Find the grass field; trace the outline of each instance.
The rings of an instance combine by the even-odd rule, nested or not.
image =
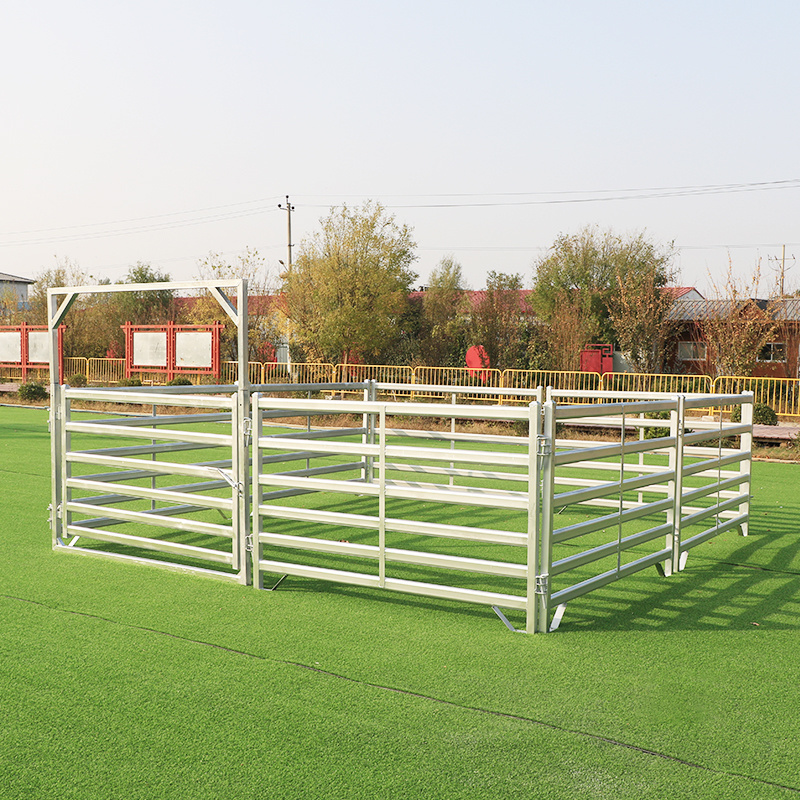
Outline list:
[[[0,407],[0,798],[779,798],[800,796],[800,501],[798,465],[755,463],[752,533],[746,540],[729,532],[691,551],[685,573],[665,580],[649,569],[571,603],[558,633],[533,636],[512,633],[487,609],[291,579],[273,593],[158,569],[52,552],[47,521],[50,469],[46,411]]]

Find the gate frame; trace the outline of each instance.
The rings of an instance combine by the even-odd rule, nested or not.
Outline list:
[[[63,456],[63,420],[62,413],[63,393],[57,361],[59,330],[67,313],[79,296],[86,294],[104,294],[126,292],[185,291],[207,290],[215,299],[237,328],[238,372],[236,384],[237,412],[240,430],[236,442],[235,462],[239,465],[237,479],[243,490],[239,492],[239,519],[248,520],[250,511],[249,472],[249,456],[245,438],[249,435],[251,386],[248,371],[248,304],[247,283],[245,279],[220,280],[159,283],[90,285],[48,288],[48,331],[50,339],[50,413],[52,487],[51,492],[50,520],[53,548],[58,547],[63,540],[63,487],[59,477]],[[245,524],[234,532],[234,547],[238,548],[239,562],[242,566],[241,583],[249,584],[252,580],[247,531],[249,526]],[[234,290],[236,297],[235,304],[224,290]]]

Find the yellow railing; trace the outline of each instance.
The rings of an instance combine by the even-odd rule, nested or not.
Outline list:
[[[421,385],[450,386],[486,388],[500,388],[502,380],[502,372],[496,369],[488,368],[471,369],[467,368],[418,366],[413,369],[413,383]],[[431,390],[418,391],[414,390],[412,394],[412,398],[434,398],[446,396],[446,392],[438,392]],[[497,401],[499,396],[480,393],[474,396]]]
[[[336,382],[336,365],[329,363],[292,363],[290,370],[289,382],[297,384],[322,383],[332,383]]]
[[[221,363],[221,376],[222,384],[231,384],[236,383],[238,376],[238,362],[234,361],[225,361]],[[265,365],[260,362],[248,362],[248,378],[250,382],[255,384],[262,383],[263,369]]]
[[[607,391],[636,392],[698,393],[711,393],[713,380],[707,375],[646,374],[638,373],[605,373],[602,381],[603,389]]]
[[[337,382],[360,382],[371,380],[383,383],[413,384],[415,368],[405,366],[385,365],[339,364],[336,367]],[[401,392],[394,391],[391,398],[406,397],[411,397],[411,391]]]
[[[86,375],[87,379],[90,384],[100,384],[105,385],[119,382],[125,378],[125,359],[93,358],[87,359]]]
[[[713,392],[717,394],[729,394],[747,391],[752,391],[754,395],[754,402],[769,405],[779,416],[800,417],[800,380],[788,378],[726,376],[719,376],[713,382]]]
[[[501,386],[510,389],[534,389],[539,386],[550,387],[557,390],[591,391],[600,391],[603,387],[603,379],[599,373],[592,372],[542,370],[526,370],[508,369],[503,372]],[[505,396],[503,402],[516,402],[529,403],[532,398],[523,396]],[[578,398],[576,402],[591,402],[591,398]]]
[[[81,374],[88,379],[88,359],[80,357],[63,358],[63,366],[64,378],[67,382],[71,376]]]
[[[800,418],[800,378],[724,376],[713,379],[706,375],[647,374],[635,373],[605,373],[568,371],[475,369],[447,367],[313,363],[276,364],[248,362],[249,377],[252,384],[275,383],[307,384],[373,380],[378,382],[422,385],[522,389],[551,386],[556,390],[689,393],[731,394],[751,390],[756,402],[770,405],[779,416]],[[90,384],[113,385],[125,378],[125,359],[69,357],[64,359],[64,379],[83,373]],[[222,383],[235,383],[238,369],[236,361],[222,362]],[[21,367],[0,367],[0,381],[21,382]],[[164,374],[136,371],[135,375],[144,382],[165,383]],[[529,402],[526,397],[476,394],[476,396],[501,402]],[[403,393],[417,398],[446,396],[446,391],[410,391]],[[48,368],[29,369],[29,378],[48,381]],[[213,378],[203,377],[201,382],[213,382]]]

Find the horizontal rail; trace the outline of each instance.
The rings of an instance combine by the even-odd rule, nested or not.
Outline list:
[[[485,542],[493,544],[507,544],[517,546],[526,546],[528,535],[514,532],[491,529],[414,521],[394,518],[385,518],[386,530],[403,533]],[[380,523],[379,517],[292,507],[283,507],[271,505],[263,505],[258,507],[261,515],[282,519],[314,522],[330,525],[378,530]]]
[[[114,428],[114,435],[123,438],[137,438],[163,440],[201,444],[211,447],[225,446],[229,448],[233,446],[233,437],[229,434],[216,434],[200,432],[157,429],[143,429],[127,426],[119,426]],[[70,421],[65,424],[65,430],[72,433],[96,434],[102,436],[109,436],[108,427],[100,424],[84,422]]]
[[[671,556],[671,551],[668,547],[624,565],[618,569],[614,569],[554,593],[550,595],[551,604],[556,605],[568,602],[618,579],[634,573],[660,562],[668,560]]]
[[[391,562],[458,570],[498,576],[525,579],[527,575],[527,567],[523,564],[456,556],[386,547],[384,553],[387,562]],[[282,534],[269,533],[259,535],[259,541],[270,546],[308,550],[335,555],[343,555],[378,560],[381,554],[380,546]]]
[[[65,389],[64,394],[67,399],[114,403],[124,403],[145,405],[195,407],[200,408],[222,408],[230,410],[234,407],[236,401],[235,397],[208,396],[197,392],[198,387],[192,387],[193,394],[183,394],[165,391],[171,387],[163,387],[157,392],[133,392],[127,389],[97,389],[93,388],[79,389]],[[217,391],[222,387],[211,387]]]
[[[68,535],[87,538],[180,556],[193,557],[224,564],[232,565],[233,559],[232,555],[223,551],[144,537],[83,527],[79,525],[68,525],[67,530]]]
[[[447,600],[451,600],[523,610],[526,608],[526,599],[520,596],[466,589],[437,584],[412,581],[387,577],[382,583],[378,575],[341,570],[313,567],[287,562],[258,559],[258,569],[262,571],[349,584],[372,588],[379,588]]]
[[[672,523],[666,523],[650,529],[586,550],[574,555],[553,562],[550,572],[551,576],[557,575],[586,564],[623,552],[632,547],[649,542],[653,539],[672,532]]]
[[[132,522],[169,528],[178,530],[228,538],[232,538],[233,532],[231,527],[217,524],[171,517],[167,518],[160,515],[109,507],[104,507],[103,511],[109,525],[117,524],[123,522]],[[83,514],[89,516],[98,512],[94,506],[76,501],[71,501],[64,504],[67,511]]]
[[[117,483],[97,482],[81,478],[68,478],[65,484],[68,488],[84,491],[107,492],[111,490],[127,499],[146,499],[161,502],[173,502],[186,500],[186,494],[173,491]],[[232,511],[233,501],[230,497],[222,498],[192,493],[191,498],[192,504],[200,507],[228,511]]]

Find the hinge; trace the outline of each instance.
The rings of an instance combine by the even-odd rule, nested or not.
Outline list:
[[[245,548],[246,552],[253,552],[254,546],[253,533],[245,535]]]
[[[544,574],[542,575],[537,575],[535,579],[535,586],[534,588],[535,594],[545,596],[549,595],[549,574]]]
[[[242,434],[245,442],[245,446],[249,446],[252,430],[252,419],[246,416],[242,421]]]
[[[549,437],[542,435],[537,435],[537,455],[541,457],[550,455],[552,452],[552,441]]]

